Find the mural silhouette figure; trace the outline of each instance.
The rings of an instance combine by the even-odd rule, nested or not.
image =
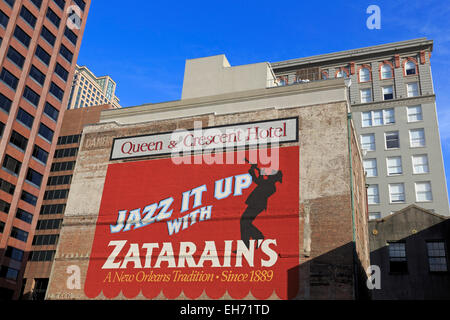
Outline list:
[[[249,249],[250,238],[257,240],[264,240],[264,235],[253,223],[256,217],[262,212],[267,209],[268,198],[276,192],[276,182],[282,183],[282,173],[280,170],[271,172],[274,174],[266,175],[261,174],[261,171],[256,164],[252,164],[249,173],[252,178],[252,180],[257,186],[250,194],[246,200],[247,207],[241,217],[240,223],[241,239]],[[259,247],[259,241],[257,241],[257,247]]]

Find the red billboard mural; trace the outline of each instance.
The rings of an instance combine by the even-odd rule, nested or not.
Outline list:
[[[250,294],[257,299],[266,299],[275,294],[282,299],[294,298],[298,289],[298,280],[294,271],[299,263],[299,147],[284,147],[277,149],[279,171],[265,172],[258,163],[220,164],[176,164],[169,158],[110,164],[108,167],[84,289],[88,298],[95,298],[102,292],[106,298],[114,298],[121,292],[128,298],[133,298],[141,292],[146,298],[154,298],[162,293],[166,298],[175,299],[183,293],[187,298],[194,299],[205,293],[209,299],[218,299],[227,293],[234,299],[243,299]],[[243,154],[233,151],[236,157]]]

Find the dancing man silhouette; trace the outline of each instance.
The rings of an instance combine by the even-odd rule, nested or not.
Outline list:
[[[276,192],[276,182],[282,183],[282,173],[280,170],[272,172],[272,175],[262,175],[260,170],[256,164],[251,164],[251,167],[249,171],[253,181],[257,186],[250,194],[246,200],[247,207],[242,216],[240,222],[241,239],[249,249],[250,238],[255,240],[263,240],[264,236],[260,230],[255,226],[253,224],[254,219],[263,211],[267,209],[268,198]],[[259,248],[259,241],[258,241],[257,245]],[[258,173],[258,176],[255,174]]]

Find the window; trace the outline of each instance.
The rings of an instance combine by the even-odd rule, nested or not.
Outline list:
[[[424,155],[414,155],[412,156],[413,172],[415,174],[428,173],[429,171],[428,158],[426,154],[422,154]]]
[[[6,154],[3,163],[3,168],[4,168],[8,171],[16,175],[18,175],[20,171],[21,166],[21,162],[13,158]]]
[[[10,203],[7,202],[1,199],[0,200],[0,211],[5,213],[8,214],[10,209]]]
[[[26,85],[23,93],[23,97],[29,102],[36,107],[37,107],[40,99],[40,97],[37,93],[27,86]]]
[[[0,137],[2,137],[5,125],[3,122],[0,122]]]
[[[12,8],[14,6],[15,0],[4,0],[4,2],[5,2]]]
[[[64,0],[53,0],[58,6],[61,10],[64,10],[65,5],[66,1]]]
[[[430,272],[446,272],[448,271],[445,245],[445,241],[427,241],[427,248],[429,267]]]
[[[48,66],[50,62],[51,57],[42,47],[38,45],[35,52],[36,57],[38,57],[42,62]]]
[[[10,246],[7,246],[5,253],[5,256],[17,261],[22,261],[24,253],[25,252],[21,250]]]
[[[360,113],[362,114],[362,127],[366,127],[384,125],[395,123],[395,118],[394,109],[390,109],[378,110],[374,110]]]
[[[44,114],[51,118],[52,120],[57,121],[59,114],[59,113],[58,109],[57,109],[50,104],[51,103],[46,102],[45,105],[44,110]]]
[[[22,151],[25,152],[27,146],[28,140],[28,139],[23,136],[15,131],[12,131],[12,133],[10,139],[10,143],[15,146]]]
[[[59,76],[65,81],[67,81],[69,73],[69,72],[58,63],[57,63],[55,67],[55,73]]]
[[[30,213],[24,210],[19,208],[16,213],[16,218],[17,218],[30,224],[31,224],[33,217],[34,216]]]
[[[4,180],[0,178],[0,189],[9,194],[13,195],[13,194],[15,190],[15,185],[12,184],[7,181]]]
[[[52,261],[55,253],[55,250],[46,250],[42,251],[32,251],[29,257],[29,260],[32,261]]]
[[[72,63],[73,57],[73,53],[66,47],[62,44],[61,43],[60,52],[61,56],[63,56],[68,62]]]
[[[26,176],[26,181],[38,187],[40,187],[42,182],[43,176],[43,175],[36,171],[30,168],[29,167]]]
[[[60,162],[52,163],[51,169],[51,173],[52,172],[64,171],[73,170],[75,163],[75,161],[70,161],[66,162]]]
[[[415,122],[423,120],[422,109],[420,105],[418,106],[413,106],[407,107],[407,114],[408,122]]]
[[[13,90],[15,91],[17,87],[19,79],[16,77],[10,72],[6,69],[4,67],[0,73],[0,79]]]
[[[363,162],[364,169],[367,177],[376,177],[377,175],[377,163],[375,158],[373,159],[365,159]]]
[[[58,140],[57,144],[60,145],[70,144],[74,143],[78,143],[81,137],[81,134],[77,134],[79,135],[75,135],[61,136],[58,138]]]
[[[32,125],[34,121],[34,117],[23,109],[21,108],[19,108],[16,120],[22,124],[26,127],[30,129],[31,129]]]
[[[44,200],[60,199],[64,199],[67,198],[68,192],[70,190],[66,189],[61,189],[59,190],[50,190],[45,192],[44,196]]]
[[[389,188],[390,202],[393,203],[400,203],[405,201],[404,184],[402,183],[395,183],[393,184],[389,184]]]
[[[381,79],[389,79],[393,77],[392,69],[390,65],[388,64],[383,64],[381,68]]]
[[[367,189],[368,204],[379,204],[380,200],[379,199],[379,191],[377,183],[372,185],[369,185],[369,187]]]
[[[42,86],[44,86],[43,85],[45,81],[45,75],[38,69],[33,65],[32,65],[30,69],[30,73],[29,74],[32,79],[33,79]]]
[[[382,87],[382,90],[383,100],[389,100],[393,99],[393,86],[385,86],[387,87]]]
[[[15,227],[12,227],[11,233],[10,236],[24,242],[26,242],[28,238],[28,232],[27,232]]]
[[[22,192],[21,199],[22,200],[34,206],[36,205],[37,201],[37,197],[23,190]]]
[[[402,174],[402,165],[401,156],[397,156],[393,157],[388,157],[387,160],[387,172],[388,176]]]
[[[55,43],[56,37],[44,26],[43,26],[41,31],[41,35],[52,47]]]
[[[51,143],[52,142],[54,133],[53,130],[52,130],[42,123],[41,123],[38,131],[39,135],[45,139],[49,142]]]
[[[15,64],[21,69],[23,66],[25,59],[20,53],[11,46],[10,46],[8,50],[7,55],[8,59],[12,61]]]
[[[394,132],[389,132],[385,133],[385,143],[386,149],[391,149],[398,148],[400,147],[399,142],[399,135],[398,131],[392,131]]]
[[[59,16],[49,7],[47,10],[46,16],[48,20],[52,22],[56,27],[57,28],[59,28],[60,22],[61,20]]]
[[[53,94],[54,97],[61,101],[62,101],[64,95],[64,91],[58,86],[53,82],[51,82],[50,88],[49,92]]]
[[[370,81],[370,72],[369,68],[364,67],[360,69],[359,74],[359,78],[360,82],[366,82]]]
[[[34,29],[37,19],[25,6],[22,6],[20,13],[20,16]]]
[[[42,0],[29,0],[39,9],[40,9],[42,2]]]
[[[395,116],[394,109],[392,108],[390,109],[384,109],[383,112],[383,120],[385,125],[391,124],[395,123]]]
[[[408,269],[407,267],[406,252],[406,244],[403,242],[391,242],[389,243],[388,244],[389,255],[390,269],[390,273],[407,273]]]
[[[375,136],[372,132],[372,134],[367,134],[361,135],[361,141],[362,149],[368,151],[374,151],[376,147],[375,146]]]
[[[379,212],[370,212],[369,215],[369,220],[373,220],[380,219],[381,217],[381,213]]]
[[[41,208],[40,214],[60,214],[64,213],[65,205],[66,204],[54,204],[50,205],[42,205]]]
[[[415,97],[419,96],[418,85],[418,83],[416,82],[412,83],[408,83],[407,86],[407,97]]]
[[[361,89],[360,92],[361,99],[361,103],[367,103],[372,101],[372,92],[370,88],[365,88],[367,89]]]
[[[6,112],[7,113],[9,113],[10,107],[11,109],[12,101],[2,94],[0,92],[0,108]]]
[[[428,202],[433,200],[432,195],[431,184],[428,180],[428,182],[415,182],[416,200],[418,202]]]
[[[36,229],[39,230],[44,230],[59,229],[61,225],[62,221],[62,219],[49,219],[45,220],[40,220],[38,221]]]
[[[85,1],[81,0],[74,0],[75,3],[79,6],[82,11],[86,10],[85,9],[86,4]]]
[[[30,43],[31,39],[31,38],[25,31],[18,26],[16,26],[14,33],[14,37],[18,40],[19,40],[27,49]]]
[[[66,27],[64,31],[64,34],[67,39],[74,45],[76,45],[77,41],[78,38],[76,34],[67,27]]]
[[[58,239],[58,235],[54,234],[50,235],[38,235],[34,236],[33,240],[32,245],[55,245]]]
[[[415,63],[411,61],[407,61],[405,64],[405,74],[408,75],[412,75],[416,74],[416,65]]]
[[[55,150],[54,158],[72,157],[77,155],[78,148],[67,148],[65,149],[61,149]]]
[[[2,11],[0,9],[0,25],[4,27],[6,30],[7,25],[9,21],[9,17]]]
[[[62,185],[69,184],[71,183],[72,175],[64,175],[60,176],[53,176],[49,177],[48,182],[47,180],[47,185]]]
[[[49,153],[43,149],[36,145],[35,144],[32,154],[32,156],[44,164],[48,163],[47,162]]]
[[[2,277],[7,279],[16,281],[19,273],[19,270],[6,266],[2,265],[0,269],[0,277]]]
[[[5,225],[5,223],[1,221],[0,222],[0,233],[3,233]]]
[[[343,78],[348,78],[348,74],[344,68],[340,68],[338,72],[336,74],[336,78],[340,78],[345,77]]]
[[[424,129],[411,129],[410,131],[409,129],[410,141],[410,146],[413,147],[424,147],[425,145],[425,136]]]

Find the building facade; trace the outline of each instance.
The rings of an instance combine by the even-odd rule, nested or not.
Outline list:
[[[372,299],[377,300],[421,300],[450,299],[449,247],[450,243],[450,221],[448,217],[437,214],[414,205],[411,205],[383,219],[377,219],[369,222],[369,230],[371,257],[371,264],[379,267],[378,279],[374,284],[378,284],[372,292]]]
[[[38,221],[40,207],[44,197],[45,187],[65,108],[68,100],[70,87],[90,5],[90,0],[76,0],[72,2],[63,0],[1,0],[0,5],[0,130],[1,137],[0,148],[1,169],[0,174],[0,297],[4,299],[18,299],[22,285],[22,277],[32,244],[34,233]],[[81,15],[81,25],[74,25],[72,19],[74,14]]]
[[[354,299],[363,297],[369,259],[367,202],[361,150],[351,118],[347,87],[342,79],[283,87],[273,86],[274,76],[268,63],[231,67],[223,55],[186,61],[182,100],[103,111],[99,123],[84,128],[45,299]],[[210,80],[199,83],[206,93],[203,97],[197,87],[188,85],[196,82],[199,76],[208,76]],[[255,74],[261,75],[262,79],[254,79]]]
[[[111,77],[107,76],[97,77],[85,66],[78,66],[77,64],[67,109],[73,109],[107,104],[111,104],[115,108],[120,108],[119,99],[115,94],[116,88],[116,84]]]
[[[355,127],[359,135],[364,155],[364,165],[367,176],[370,218],[374,219],[386,216],[412,203],[446,216],[450,215],[446,181],[442,155],[431,67],[431,55],[434,41],[422,38],[327,54],[273,63],[272,67],[278,78],[278,82],[282,85],[342,77],[350,80],[349,95]]]

